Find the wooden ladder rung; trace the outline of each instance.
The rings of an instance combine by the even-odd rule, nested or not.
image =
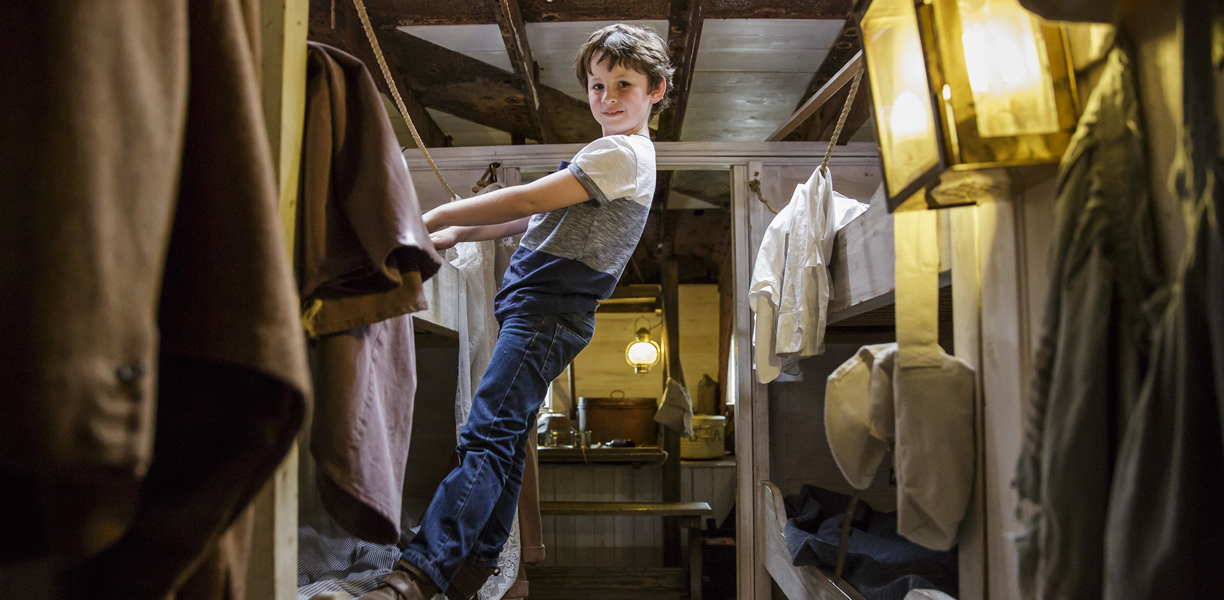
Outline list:
[[[560,516],[640,516],[663,517],[699,517],[710,513],[712,509],[707,502],[675,502],[653,503],[623,502],[576,502],[540,501],[541,515]]]

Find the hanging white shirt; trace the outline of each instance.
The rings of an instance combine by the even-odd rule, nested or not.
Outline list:
[[[762,242],[755,261],[749,293],[749,306],[754,314],[753,344],[755,348],[755,363],[758,381],[764,384],[776,378],[781,373],[781,361],[777,354],[774,342],[777,309],[781,298],[782,283],[791,219],[795,204],[792,202],[781,209],[771,222],[762,238]]]
[[[755,261],[749,295],[749,306],[755,312],[754,341],[758,382],[766,383],[773,380],[783,371],[796,374],[798,360],[822,353],[829,297],[831,290],[828,265],[836,232],[867,209],[867,205],[834,192],[828,172],[816,169],[806,182],[797,186],[790,201],[773,220],[767,229]]]

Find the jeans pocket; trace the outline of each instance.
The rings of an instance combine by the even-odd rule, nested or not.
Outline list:
[[[593,335],[595,327],[593,316],[589,316],[577,313],[558,314],[558,324],[562,330],[569,334],[570,339],[581,343],[579,350],[587,345],[590,341]]]

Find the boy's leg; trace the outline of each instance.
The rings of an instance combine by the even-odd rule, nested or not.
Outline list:
[[[472,563],[487,567],[496,567],[503,546],[510,534],[516,512],[525,469],[527,436],[536,435],[534,425],[538,409],[529,420],[529,429],[516,445],[515,466],[508,479],[488,521],[478,537],[468,559]]]
[[[478,565],[495,567],[503,546],[509,535],[517,509],[525,469],[526,447],[536,433],[534,426],[538,411],[538,407],[529,420],[529,427],[516,446],[516,469],[499,499],[496,507],[484,529],[478,537],[469,560]],[[557,315],[562,326],[580,334],[585,341],[583,347],[589,342],[594,329],[593,315]],[[580,347],[567,357],[555,372],[551,374],[550,382],[558,376],[572,361],[582,348]]]
[[[523,456],[519,449],[523,436],[535,426],[528,421],[544,397],[548,385],[589,340],[594,327],[587,320],[567,318],[559,315],[537,315],[526,317],[512,317],[503,323],[491,362],[474,397],[472,411],[459,437],[461,463],[441,484],[424,516],[420,530],[402,557],[426,574],[444,591],[464,560],[471,552],[503,493],[507,481],[517,471],[520,485]],[[496,545],[504,543],[504,536]]]

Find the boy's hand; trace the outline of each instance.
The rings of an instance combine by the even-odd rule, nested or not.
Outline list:
[[[430,239],[437,251],[442,251],[450,248],[456,245],[458,241],[456,233],[456,228],[452,227],[448,227],[432,233],[430,233]]]

